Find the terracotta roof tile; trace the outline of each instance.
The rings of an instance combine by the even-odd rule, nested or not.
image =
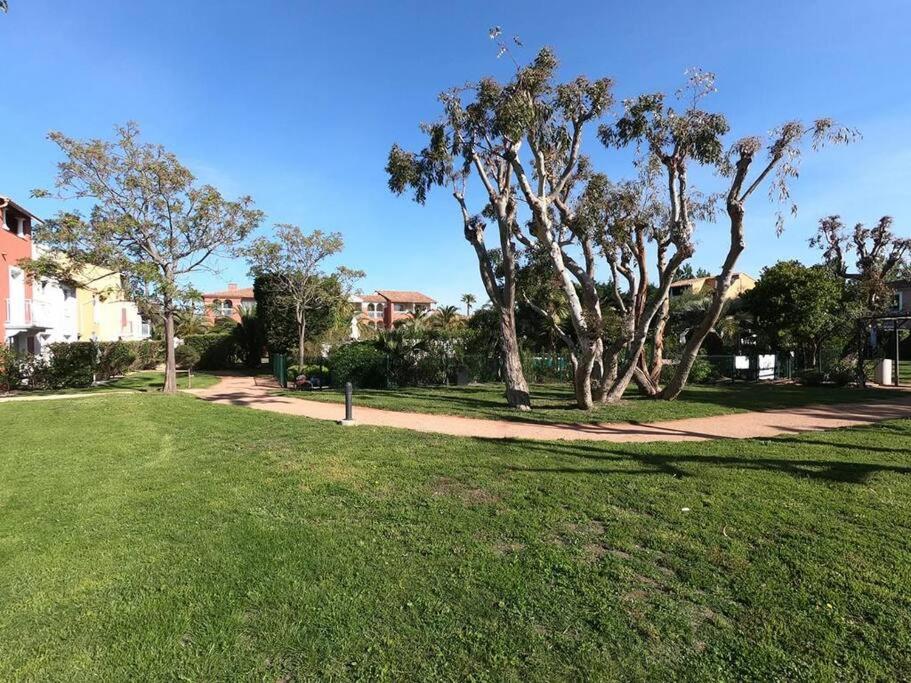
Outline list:
[[[242,299],[253,299],[254,295],[253,288],[236,288],[238,289],[228,290],[218,292],[204,293],[202,298],[219,298]]]
[[[436,303],[436,300],[422,293],[414,291],[380,290],[376,292],[391,302],[396,303]]]

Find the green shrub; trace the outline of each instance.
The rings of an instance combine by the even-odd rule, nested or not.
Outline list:
[[[234,368],[237,364],[238,348],[233,334],[201,334],[199,335],[188,335],[183,339],[184,344],[195,349],[199,355],[198,363],[195,367],[204,370],[220,370]]]
[[[841,360],[834,365],[829,372],[829,380],[839,387],[845,386],[856,380],[857,374],[857,370],[855,364],[848,360]]]
[[[161,340],[145,340],[124,342],[132,351],[134,356],[134,360],[130,367],[131,370],[148,370],[155,369],[164,359],[164,345]]]
[[[340,387],[349,381],[355,386],[363,388],[386,388],[386,355],[369,342],[356,342],[340,346],[334,350],[329,360],[331,381],[334,386]]]
[[[32,376],[37,375],[37,380],[49,389],[87,387],[92,384],[99,354],[99,346],[92,342],[59,342],[48,345],[50,352],[46,369],[36,367],[32,369]]]
[[[200,360],[200,353],[196,348],[186,343],[175,348],[175,362],[177,367],[181,369],[192,369],[196,367]]]
[[[810,369],[799,372],[797,375],[797,382],[806,386],[818,386],[822,385],[825,379],[824,373],[816,369]]]
[[[688,378],[688,382],[694,384],[708,384],[713,383],[719,379],[720,375],[718,369],[714,364],[704,357],[699,356],[695,359]]]
[[[302,374],[310,378],[315,376],[328,379],[330,373],[328,367],[320,364],[306,364],[302,366],[295,364],[287,367],[286,375],[289,382],[292,381]]]
[[[17,352],[6,346],[0,346],[0,392],[6,392],[21,388],[23,379],[22,360]]]
[[[98,344],[97,365],[95,370],[96,378],[102,380],[108,379],[112,377],[124,375],[136,360],[136,354],[134,350],[128,343],[119,341]]]

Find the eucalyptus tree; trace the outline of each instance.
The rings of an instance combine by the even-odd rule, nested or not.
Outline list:
[[[77,211],[61,213],[41,226],[36,237],[53,252],[30,263],[29,270],[53,274],[58,279],[83,284],[87,273],[95,272],[98,266],[121,273],[134,286],[132,295],[139,298],[144,310],[154,310],[163,322],[166,353],[165,393],[176,393],[175,318],[180,301],[193,292],[185,283],[188,276],[208,267],[213,256],[235,254],[240,244],[262,220],[262,213],[254,208],[250,196],[228,201],[212,186],[199,184],[189,169],[161,145],[141,142],[139,127],[133,122],[117,128],[115,141],[97,139],[79,140],[54,131],[48,136],[65,155],[59,164],[54,195],[60,198],[94,202],[87,218]],[[46,190],[35,190],[32,195],[43,198],[52,194]]]
[[[288,224],[276,225],[275,239],[260,237],[254,240],[244,252],[250,264],[250,276],[259,279],[269,279],[278,292],[279,303],[293,310],[296,327],[298,365],[304,365],[308,315],[315,309],[343,306],[350,296],[352,283],[364,276],[364,272],[340,266],[330,274],[325,271],[325,261],[342,251],[345,242],[339,232],[327,233],[317,229],[307,234],[297,226]]]
[[[427,145],[418,152],[409,152],[395,144],[390,151],[386,168],[390,189],[397,195],[411,189],[415,201],[423,205],[432,187],[447,188],[459,209],[464,237],[474,249],[485,290],[498,316],[507,404],[522,411],[531,409],[530,395],[522,367],[516,329],[516,273],[517,251],[516,236],[519,232],[517,198],[511,170],[506,154],[509,142],[490,116],[495,96],[494,82],[488,79],[473,85],[449,90],[439,96],[444,111],[439,121],[421,127],[427,138]],[[483,188],[477,211],[470,209],[469,181],[475,177]],[[486,243],[486,232],[490,221],[497,227],[497,246],[491,250]]]
[[[890,301],[891,291],[888,285],[889,280],[897,277],[908,268],[911,251],[911,238],[902,238],[893,233],[893,217],[883,216],[871,229],[858,222],[851,231],[847,229],[839,216],[833,215],[820,220],[817,232],[810,241],[810,245],[822,249],[825,263],[841,279],[858,283],[862,302],[867,314],[881,313]]]

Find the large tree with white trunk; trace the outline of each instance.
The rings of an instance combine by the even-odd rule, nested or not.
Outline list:
[[[411,189],[415,201],[422,204],[433,186],[448,188],[458,208],[464,236],[475,252],[482,282],[498,318],[507,403],[517,410],[530,410],[531,401],[521,362],[516,326],[516,284],[518,217],[518,205],[513,176],[506,156],[508,141],[494,123],[492,108],[497,101],[493,81],[483,81],[475,86],[453,89],[440,95],[444,111],[440,120],[433,124],[421,126],[427,137],[427,145],[418,152],[408,152],[396,144],[390,151],[386,168],[390,189],[397,195]],[[490,223],[496,226],[495,245],[491,248],[485,240]],[[481,185],[475,196],[469,193],[472,178]]]

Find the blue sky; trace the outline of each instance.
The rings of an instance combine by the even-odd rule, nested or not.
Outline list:
[[[268,215],[265,233],[278,221],[343,232],[347,245],[341,262],[367,271],[363,289],[420,289],[446,304],[470,290],[485,300],[471,249],[462,237],[460,221],[450,197],[439,191],[423,207],[388,193],[383,167],[390,144],[419,145],[418,122],[435,118],[437,92],[483,75],[509,76],[509,63],[497,59],[486,29],[495,24],[522,38],[528,59],[540,45],[553,46],[561,61],[562,75],[612,76],[619,98],[660,89],[674,91],[691,65],[716,72],[719,91],[708,104],[729,116],[735,136],[765,132],[785,119],[831,116],[862,131],[861,143],[807,157],[792,193],[801,210],[778,239],[774,232],[774,205],[756,195],[747,213],[747,247],[739,269],[753,273],[780,258],[816,259],[805,244],[820,216],[839,212],[850,224],[892,214],[899,232],[911,233],[911,142],[911,53],[907,31],[911,23],[911,3],[897,0],[867,3],[830,1],[575,2],[569,15],[555,2],[307,2],[195,0],[61,2],[57,0],[10,0],[10,14],[0,16],[0,75],[6,95],[0,99],[0,192],[18,199],[43,217],[62,207],[53,200],[27,200],[30,189],[52,184],[58,154],[44,136],[54,128],[79,137],[109,136],[114,124],[138,120],[146,138],[169,147],[201,178],[229,195],[250,194]],[[694,265],[715,269],[723,258],[726,226],[699,225]],[[194,283],[205,290],[247,280],[243,262],[221,262],[219,273],[200,275]],[[628,171],[589,136],[588,145],[597,163],[617,176]]]

